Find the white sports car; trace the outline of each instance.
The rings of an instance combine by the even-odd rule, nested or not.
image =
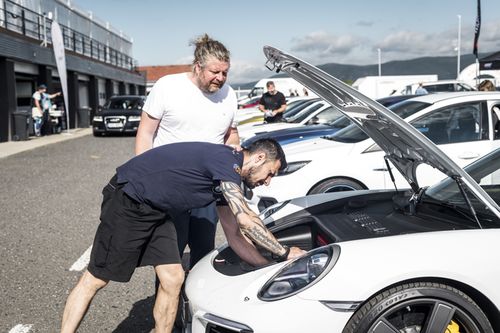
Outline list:
[[[192,269],[186,281],[184,309],[187,330],[195,333],[238,332],[281,333],[302,332],[445,333],[490,333],[500,331],[500,217],[500,149],[469,166],[466,173],[420,132],[388,110],[315,67],[271,47],[264,47],[272,67],[284,71],[342,111],[371,136],[385,153],[386,157],[409,182],[410,189],[352,191],[312,195],[279,203],[262,212],[261,216],[270,229],[282,243],[301,247],[310,251],[303,257],[283,263],[271,262],[263,267],[251,267],[243,263],[226,244],[208,255]],[[439,169],[449,177],[433,186],[426,188],[419,185],[416,168],[424,163]]]

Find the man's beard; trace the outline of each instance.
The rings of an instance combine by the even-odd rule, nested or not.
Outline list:
[[[256,183],[255,182],[251,182],[251,177],[258,169],[258,168],[251,166],[253,167],[250,167],[248,172],[246,176],[243,178],[243,182],[248,188],[252,189],[256,187]]]
[[[217,82],[219,83],[213,83],[215,82],[211,81],[207,84],[204,85],[203,82],[202,78],[198,77],[199,86],[201,90],[205,93],[213,94],[220,90],[224,84],[224,83]]]

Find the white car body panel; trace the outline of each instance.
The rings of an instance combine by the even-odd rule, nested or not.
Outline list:
[[[341,302],[350,301],[357,302],[366,300],[389,285],[417,278],[437,278],[459,281],[488,296],[493,303],[500,304],[500,289],[494,288],[500,276],[500,266],[490,260],[488,256],[477,259],[476,253],[500,253],[500,230],[467,230],[423,233],[340,243],[341,253],[332,273],[327,275],[314,285],[291,297],[278,301],[265,302],[258,299],[257,294],[262,286],[283,264],[278,264],[236,277],[222,275],[213,269],[211,263],[217,251],[206,257],[191,270],[186,286],[191,304],[197,304],[192,310],[194,314],[192,333],[205,333],[204,321],[201,316],[206,312],[247,325],[257,332],[321,332],[327,327],[330,332],[341,332],[352,315],[352,312],[339,312],[331,310],[319,301]],[[473,263],[464,272],[460,270],[462,262]],[[436,242],[443,251],[436,253]],[[404,252],[406,260],[401,260],[400,252]]]

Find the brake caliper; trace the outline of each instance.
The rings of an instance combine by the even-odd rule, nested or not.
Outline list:
[[[459,326],[459,325],[452,320],[448,326],[445,332],[446,333],[460,333]]]

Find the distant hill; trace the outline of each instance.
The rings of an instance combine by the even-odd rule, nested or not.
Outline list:
[[[381,68],[382,75],[410,75],[433,74],[437,74],[440,80],[449,79],[455,79],[457,70],[457,57],[450,56],[448,57],[424,57],[400,61],[391,61],[386,63],[382,63]],[[348,83],[352,83],[361,77],[378,75],[378,64],[370,65],[352,65],[332,63],[318,65],[317,67],[337,78]],[[471,54],[461,56],[460,64],[462,69],[475,62],[475,56]],[[249,89],[253,87],[257,81],[240,84],[232,84],[233,87],[239,87],[242,89]],[[287,75],[279,74],[271,77],[282,77]]]

